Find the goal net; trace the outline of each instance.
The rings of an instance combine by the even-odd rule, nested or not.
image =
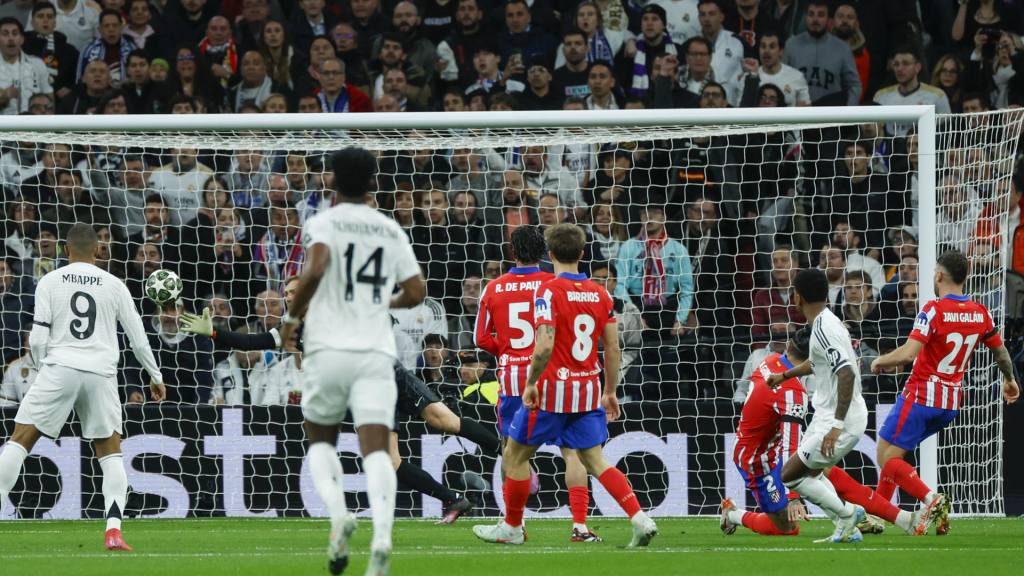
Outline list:
[[[714,514],[723,496],[754,506],[732,461],[736,424],[754,367],[771,352],[779,352],[802,319],[791,303],[789,285],[797,269],[820,266],[828,274],[832,309],[848,324],[860,356],[863,390],[873,418],[866,436],[843,464],[856,478],[875,485],[875,431],[889,412],[907,374],[874,377],[867,368],[873,358],[903,342],[930,287],[936,254],[948,248],[962,249],[973,262],[969,290],[1003,326],[1011,233],[1011,180],[1024,111],[939,117],[933,128],[889,107],[845,110],[665,111],[611,116],[578,111],[534,116],[500,114],[303,116],[167,118],[162,130],[95,117],[36,127],[7,121],[0,132],[4,251],[0,277],[4,373],[0,401],[0,436],[11,436],[17,405],[36,375],[26,349],[37,279],[66,262],[62,239],[74,222],[92,222],[101,236],[99,264],[125,280],[139,308],[169,389],[169,401],[149,402],[140,368],[128,351],[117,379],[125,408],[124,452],[130,486],[128,517],[323,515],[304,462],[301,359],[292,349],[236,353],[179,332],[179,313],[211,307],[217,329],[263,332],[280,325],[287,279],[302,270],[302,222],[333,204],[329,153],[347,145],[364,146],[379,155],[380,173],[372,203],[407,230],[425,274],[429,299],[419,307],[393,315],[401,360],[459,415],[493,425],[496,359],[474,349],[473,329],[481,288],[511,266],[508,237],[517,226],[574,222],[588,234],[583,269],[615,293],[624,356],[621,390],[624,417],[611,425],[606,455],[628,475],[644,507],[661,516]],[[958,514],[1002,513],[1001,416],[997,372],[991,355],[982,349],[972,362],[961,416],[917,459],[923,475],[951,496]],[[75,419],[55,439],[41,439],[0,514],[3,518],[76,518],[102,515],[100,471]],[[416,417],[399,424],[401,455],[493,515],[501,508],[499,458],[468,440],[431,430]],[[558,451],[543,449],[535,463],[542,483],[527,514],[568,516],[568,501]],[[346,426],[338,442],[350,505],[366,512],[367,501],[353,431]],[[177,272],[185,282],[181,303],[160,308],[143,297],[144,278],[161,267]],[[437,517],[441,501],[400,488],[400,515]],[[605,515],[621,513],[611,497],[592,482],[592,512]]]

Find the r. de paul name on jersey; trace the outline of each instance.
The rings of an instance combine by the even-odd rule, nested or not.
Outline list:
[[[522,282],[517,282],[513,281],[509,282],[497,283],[494,286],[494,292],[497,293],[527,291],[534,291],[540,286],[541,280],[536,281]]]

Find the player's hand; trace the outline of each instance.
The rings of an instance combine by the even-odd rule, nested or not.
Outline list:
[[[145,402],[145,398],[142,392],[137,391],[133,391],[129,396],[127,402],[129,404],[142,404]]]
[[[1013,379],[1003,379],[1002,392],[1004,400],[1009,404],[1014,404],[1019,400],[1020,394],[1020,390],[1017,382]]]
[[[523,405],[531,410],[535,410],[539,408],[539,392],[535,384],[533,385],[527,385],[522,396]]]
[[[809,521],[810,518],[802,501],[798,499],[790,500],[787,510],[789,520],[794,523],[802,521]]]
[[[836,443],[842,431],[840,428],[832,428],[825,436],[822,442],[821,449],[822,454],[829,459],[834,456]]]
[[[156,402],[161,402],[166,399],[166,388],[163,382],[151,381],[150,385],[151,399]]]
[[[611,422],[617,420],[621,414],[620,407],[617,398],[614,394],[604,394],[601,401],[606,413],[606,418],[608,422]]]
[[[777,389],[785,380],[784,373],[773,373],[766,378],[766,383],[769,387],[773,389]]]
[[[185,332],[210,337],[213,333],[213,327],[210,308],[204,308],[201,315],[197,315],[183,311],[179,319],[179,323],[181,330]]]

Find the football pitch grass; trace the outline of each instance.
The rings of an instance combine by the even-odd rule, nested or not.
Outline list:
[[[590,575],[751,574],[967,575],[1024,574],[1024,519],[953,519],[953,531],[946,537],[927,536],[911,538],[890,527],[881,536],[866,536],[863,544],[838,546],[812,543],[830,532],[831,524],[820,518],[804,525],[798,537],[762,537],[741,529],[728,538],[720,532],[717,519],[659,519],[660,534],[648,549],[625,550],[631,532],[628,520],[592,518],[589,526],[606,540],[598,544],[568,543],[567,520],[528,520],[529,541],[524,546],[505,546],[482,543],[472,535],[471,526],[484,520],[465,517],[453,526],[436,526],[427,521],[400,520],[396,524],[391,574],[418,576],[505,575]],[[109,553],[102,548],[103,523],[96,521],[46,521],[0,522],[0,574],[13,576],[96,575],[214,575],[327,574],[325,552],[328,523],[322,519],[194,519],[125,521],[125,538],[136,550],[131,553]],[[372,526],[362,519],[353,540],[353,556],[346,574],[363,575]]]

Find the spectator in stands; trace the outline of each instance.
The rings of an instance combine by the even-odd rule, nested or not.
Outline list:
[[[78,222],[93,224],[101,224],[108,223],[110,219],[107,205],[96,205],[88,192],[82,187],[82,173],[77,170],[59,170],[57,174],[56,186],[54,191],[57,204],[42,209],[41,214],[43,221],[56,224],[59,230],[58,237],[62,239],[66,237],[66,233],[72,225]]]
[[[597,61],[591,63],[588,70],[588,86],[591,94],[585,98],[585,102],[587,110],[618,110],[620,107],[618,102],[619,98],[614,71],[610,63],[605,61]]]
[[[786,44],[787,48],[783,62],[803,72],[809,88],[812,105],[856,105],[860,102],[862,87],[850,47],[844,42],[827,31],[830,7],[826,0],[811,0],[807,5],[805,17],[806,32],[797,35],[788,40]]]
[[[420,32],[422,21],[420,10],[416,4],[408,0],[403,0],[394,5],[392,16],[392,29],[400,34],[401,43],[404,47],[407,55],[407,60],[424,72],[424,84],[431,83],[437,64],[437,51],[435,45]],[[382,47],[383,36],[378,36],[375,40],[371,54],[373,58],[377,58]]]
[[[312,42],[314,38],[328,34],[336,22],[333,13],[325,10],[325,0],[299,0],[297,8],[292,13],[291,19],[288,25],[288,32],[295,50],[298,55],[305,57],[309,55]]]
[[[772,353],[785,354],[789,336],[787,330],[789,324],[780,323],[771,325],[770,338],[765,346],[755,343],[740,372],[741,377],[735,380],[732,402],[743,405],[750,394],[751,376],[765,358]],[[813,378],[805,377],[802,380],[810,380]]]
[[[191,404],[209,403],[213,386],[213,341],[206,338],[191,338],[189,334],[179,330],[178,317],[185,308],[181,300],[161,306],[158,313],[149,317],[146,326],[150,344],[157,358],[167,390],[167,401]],[[146,388],[147,378],[135,359],[130,359],[132,368],[126,376],[128,383],[127,394],[130,403],[142,403],[145,399],[143,392]]]
[[[28,110],[28,104],[31,97],[36,94],[54,92],[50,82],[50,71],[42,60],[23,51],[25,38],[22,24],[13,18],[8,17],[0,19],[0,111],[4,114],[19,114]]]
[[[665,226],[665,209],[659,202],[651,202],[640,207],[639,214],[643,227],[638,235],[624,243],[619,251],[615,275],[619,280],[616,291],[618,297],[631,300],[642,312],[646,325],[660,336],[678,336],[686,332],[693,301],[694,282],[689,253],[683,244],[668,236]]]
[[[153,14],[148,0],[127,0],[127,21],[123,31],[124,35],[128,36],[137,47],[152,57],[163,56],[167,51],[165,44],[167,36],[164,32],[159,34],[153,26]]]
[[[661,59],[656,59],[655,68],[653,106],[660,108],[694,108],[698,106],[700,94],[705,84],[712,81],[714,77],[711,70],[710,59],[712,52],[712,45],[702,37],[696,37],[684,44],[683,49],[686,64],[685,71],[680,75],[679,60],[675,55],[665,54]]]
[[[1018,42],[1011,33],[1005,31],[991,37],[985,32],[992,29],[980,29],[975,38],[975,47],[965,69],[966,83],[974,89],[980,90],[989,97],[991,105],[996,108],[1006,108],[1011,105],[1021,105],[1024,101],[1024,55],[1019,53]]]
[[[727,10],[723,28],[734,31],[736,37],[742,42],[744,49],[744,58],[757,58],[758,49],[765,33],[770,32],[782,35],[782,31],[773,27],[772,19],[767,9],[761,10],[758,0],[736,0],[734,9]]]
[[[965,254],[969,253],[970,245],[970,235],[963,232],[971,227],[964,227],[963,223],[975,222],[979,217],[981,209],[971,198],[977,194],[965,183],[957,172],[949,172],[940,179],[938,206],[936,217],[936,241],[939,247],[947,247],[959,250]]]
[[[505,31],[498,38],[500,60],[506,64],[506,70],[511,72],[508,76],[517,78],[532,63],[550,58],[558,43],[552,35],[541,26],[534,25],[530,7],[525,0],[509,0],[504,7]],[[610,61],[614,56],[614,52],[605,56],[605,53],[611,50],[608,46],[603,46],[604,50],[600,50],[591,45],[591,51],[603,56]]]
[[[245,209],[257,208],[266,204],[265,191],[269,189],[270,167],[270,161],[259,150],[239,150],[233,155],[228,175],[229,186],[232,191],[232,203],[237,207]]]
[[[614,295],[617,289],[617,281],[614,268],[606,260],[597,260],[590,265],[590,276],[593,281],[606,289],[608,293],[613,295],[613,308],[618,326],[619,341],[622,354],[622,361],[620,367],[620,373],[626,382],[636,382],[635,378],[625,378],[632,366],[639,357],[643,345],[642,338],[644,327],[641,312],[631,300]]]
[[[57,17],[57,30],[61,32],[67,37],[68,41],[76,50],[80,51],[96,37],[99,24],[99,18],[102,9],[98,3],[91,0],[71,0],[67,2],[58,2],[56,6],[58,10]]]
[[[369,55],[372,47],[383,30],[388,27],[385,19],[380,10],[380,0],[352,0],[349,5],[352,16],[352,22],[358,35],[361,50],[364,54]]]
[[[56,30],[57,23],[56,8],[51,2],[42,1],[33,3],[31,19],[32,31],[25,33],[24,52],[41,59],[49,71],[50,85],[56,98],[65,97],[73,88],[77,73],[79,53],[62,32]],[[134,0],[140,2],[148,4],[148,0]]]
[[[953,41],[959,43],[961,48],[970,48],[972,40],[977,46],[978,36],[985,30],[995,30],[1019,33],[1021,29],[1021,16],[1017,6],[1003,3],[992,0],[969,0],[959,4],[959,8],[952,26],[951,35]],[[986,42],[990,39],[985,38]]]
[[[29,100],[29,107],[27,113],[34,115],[52,115],[56,114],[56,103],[53,95],[41,93],[32,96]]]
[[[829,306],[835,308],[843,302],[844,279],[847,266],[847,262],[844,249],[832,242],[826,242],[819,251],[818,269],[824,271],[829,283],[829,293],[828,302]]]
[[[710,63],[714,79],[723,85],[731,82],[738,77],[741,71],[741,63],[744,56],[744,44],[732,32],[723,28],[725,16],[722,0],[700,0],[698,7],[701,35],[712,46]]]
[[[286,85],[290,88],[296,88],[291,76],[291,71],[294,54],[294,50],[287,40],[284,27],[280,22],[269,20],[263,25],[259,48],[264,57],[265,63],[272,80],[280,85]]]
[[[950,114],[950,104],[944,91],[940,88],[918,81],[922,65],[916,53],[911,48],[897,48],[891,56],[891,69],[898,83],[881,89],[875,94],[873,101],[880,105],[933,105],[937,114]],[[890,135],[903,136],[909,129],[909,125],[890,123],[887,127],[887,131]]]
[[[891,227],[902,225],[903,211],[906,205],[905,193],[901,190],[893,190],[884,174],[875,173],[870,161],[871,157],[867,145],[863,142],[848,142],[841,146],[843,157],[837,169],[838,178],[819,181],[816,192],[815,213],[819,228],[825,228],[826,222],[836,214],[847,215],[854,229],[867,231],[867,243],[869,247],[877,249],[884,246],[884,231]]]
[[[223,89],[227,88],[232,78],[238,73],[240,61],[238,48],[232,35],[231,26],[227,19],[222,16],[213,16],[207,24],[206,35],[198,44],[198,53],[202,62],[201,66],[207,68]]]
[[[945,54],[939,58],[933,68],[930,83],[944,92],[949,103],[951,112],[958,113],[963,112],[964,82],[964,63],[956,54]]]
[[[10,257],[24,260],[30,258],[34,251],[34,240],[38,233],[38,223],[36,203],[28,199],[22,199],[6,202],[6,217],[4,221],[4,245]]]
[[[286,202],[269,205],[269,225],[266,232],[253,248],[253,278],[260,284],[272,289],[280,289],[288,278],[299,274],[304,255],[298,212],[294,204]]]
[[[177,148],[170,150],[170,162],[153,171],[149,179],[150,188],[164,199],[170,211],[170,224],[176,226],[184,224],[194,219],[201,200],[201,193],[207,180],[213,173],[211,169],[197,160],[198,150],[193,148]]]
[[[16,275],[13,267],[14,259],[5,255],[0,261],[0,345],[2,345],[3,364],[6,365],[21,356],[22,340],[21,334],[31,327],[31,315],[34,308],[34,283],[29,275]]]
[[[785,98],[784,106],[807,106],[811,104],[809,91],[806,80],[801,72],[783,62],[784,44],[778,33],[771,31],[760,33],[759,62],[748,59],[743,60],[743,71],[738,81],[733,84],[734,89],[742,90],[742,96],[733,95],[728,99],[731,103],[749,107],[761,104],[756,98],[759,89],[767,84],[772,84],[782,91]]]
[[[487,94],[494,92],[519,93],[525,91],[525,83],[512,78],[526,69],[519,70],[523,65],[508,64],[503,72],[499,69],[500,57],[497,49],[492,43],[482,42],[477,47],[473,57],[473,66],[476,73],[476,79],[465,89],[465,94],[468,96],[476,92]]]
[[[502,237],[505,242],[509,241],[512,232],[520,225],[538,223],[538,202],[537,191],[525,188],[523,172],[511,168],[503,173],[500,202],[488,203],[494,207],[488,209],[492,214],[485,216],[487,223],[503,223]]]
[[[346,80],[344,64],[338,58],[329,58],[320,64],[319,73],[321,77],[322,88],[318,96],[322,112],[332,112],[336,113],[351,112],[372,112],[372,105],[368,96],[350,84]]]
[[[855,270],[863,270],[870,276],[872,286],[884,286],[884,272],[877,255],[879,251],[875,248],[864,248],[864,237],[859,231],[852,228],[849,221],[843,217],[835,217],[833,223],[831,241],[834,245],[845,250],[847,264],[846,268],[847,272]]]
[[[160,269],[163,265],[162,246],[165,244],[158,242],[147,242],[143,240],[139,242],[129,242],[129,260],[126,267],[125,283],[137,304],[141,307],[143,314],[152,314],[156,309],[156,304],[144,296],[144,286],[146,279],[154,272]]]
[[[919,286],[917,282],[902,282],[900,285],[900,300],[899,307],[900,317],[910,319],[916,318],[919,308],[918,302],[919,292]],[[901,330],[901,334],[906,333]]]
[[[388,95],[395,99],[398,111],[421,112],[427,110],[427,100],[430,94],[429,90],[423,90],[409,84],[406,74],[403,69],[389,69],[382,75],[382,90],[378,97]],[[375,106],[375,111],[380,111]]]
[[[678,45],[682,45],[690,39],[699,36],[701,31],[699,20],[698,0],[651,0],[647,5],[658,5],[666,11],[666,25],[673,42]]]
[[[388,71],[400,71],[404,74],[405,87],[401,90],[404,97],[411,98],[419,108],[426,109],[431,96],[431,91],[427,73],[416,64],[408,60],[408,56],[403,43],[403,36],[398,32],[387,32],[381,38],[381,45],[378,58],[371,64],[369,71],[369,83],[371,87],[371,91],[375,98],[386,92],[394,92],[396,87],[389,89],[384,85]]]
[[[440,302],[428,296],[423,302],[415,307],[407,309],[393,309],[391,313],[395,329],[406,336],[415,346],[414,354],[419,359],[423,351],[425,338],[429,335],[446,339],[448,335],[448,326],[444,308]]]
[[[563,99],[572,98],[584,99],[590,95],[589,80],[589,64],[587,58],[588,53],[585,33],[576,29],[571,29],[564,34],[560,56],[560,60],[564,60],[564,65],[556,65],[553,75],[553,82],[556,92],[560,93]]]
[[[723,221],[719,212],[719,201],[708,194],[694,197],[687,205],[685,223],[681,240],[689,255],[694,282],[694,313],[690,315],[690,327],[702,326],[710,330],[716,327],[731,328],[738,323],[737,318],[747,318],[736,306],[734,276],[736,271],[735,256],[737,252],[734,240],[738,233],[731,231],[728,221]]]
[[[33,383],[38,373],[37,369],[29,351],[28,338],[29,330],[22,331],[22,347],[24,354],[4,366],[2,383],[0,383],[0,407],[13,407],[18,406]]]
[[[259,50],[261,43],[264,26],[270,19],[270,8],[268,0],[243,0],[241,16],[234,21],[233,34],[240,52],[244,53],[250,50]]]
[[[632,79],[630,85],[629,94],[635,97],[646,98],[651,87],[651,78],[659,71],[656,65],[658,57],[667,54],[677,54],[679,49],[672,41],[671,36],[666,32],[667,17],[665,8],[655,3],[646,4],[641,12],[640,23],[641,33],[633,44],[635,51],[632,63]]]
[[[448,319],[448,333],[450,337],[453,351],[471,351],[476,349],[475,340],[475,325],[483,283],[480,276],[474,274],[466,277],[462,282],[458,311]]]
[[[864,101],[867,96],[879,87],[871,84],[872,66],[872,55],[868,47],[866,38],[861,28],[856,5],[846,0],[836,5],[833,16],[831,32],[848,45],[851,51],[862,87],[860,102]],[[874,57],[881,58],[881,54]]]
[[[606,29],[600,9],[593,0],[583,0],[577,5],[574,20],[575,26],[585,34],[588,48],[588,61],[592,62],[602,60],[609,62],[615,62],[623,53],[624,42],[626,38],[622,31]]]
[[[753,320],[752,334],[756,336],[764,336],[772,332],[784,333],[804,322],[803,316],[792,302],[792,280],[797,271],[791,247],[779,246],[772,253],[771,287],[758,289],[754,291],[752,316]]]
[[[134,42],[123,35],[124,21],[122,14],[118,11],[106,9],[100,15],[100,36],[91,42],[82,50],[78,67],[78,78],[81,79],[85,72],[86,67],[90,62],[99,61],[105,63],[108,68],[111,86],[118,88],[127,78],[127,71],[128,55],[137,48]]]
[[[900,291],[901,285],[908,282],[916,284],[918,280],[918,259],[916,255],[907,254],[903,256],[898,266],[898,270],[881,289],[879,296],[879,300],[883,317],[893,318],[899,315],[896,309],[901,298]]]
[[[852,339],[863,338],[867,335],[878,337],[878,328],[877,324],[881,317],[879,306],[875,298],[870,276],[862,270],[847,271],[844,281],[844,301],[842,306],[836,311],[836,315],[845,323],[851,334]]]
[[[242,56],[240,66],[240,80],[227,91],[228,106],[237,113],[244,104],[251,104],[262,108],[271,94],[286,94],[290,92],[287,86],[275,83],[268,74],[266,64],[261,53],[255,50],[250,50]]]
[[[150,65],[144,52],[136,50],[128,55],[126,80],[122,86],[122,93],[125,98],[128,112],[134,114],[153,114],[162,112],[162,107],[156,91],[161,87],[152,83],[150,79]]]
[[[30,268],[29,275],[37,282],[46,274],[64,265],[66,260],[61,253],[61,248],[58,243],[58,236],[59,232],[57,226],[50,221],[45,221],[40,225],[36,243],[36,247],[32,261],[27,263]]]
[[[280,328],[281,324],[281,319],[286,311],[284,299],[279,291],[275,289],[267,289],[260,292],[256,295],[253,310],[255,316],[255,320],[262,331],[269,331],[276,328]]]
[[[331,34],[335,47],[336,56],[341,59],[345,65],[348,78],[353,85],[365,92],[370,92],[370,72],[366,58],[359,48],[358,34],[350,23],[340,21],[332,30]]]
[[[478,0],[458,0],[454,18],[456,26],[437,45],[437,56],[444,65],[440,72],[440,78],[443,83],[457,82],[460,86],[471,83],[475,77],[475,72],[473,60],[477,48],[484,40],[484,34],[481,24],[483,16]]]
[[[428,334],[423,338],[422,361],[418,376],[427,385],[456,385],[460,383],[457,366],[446,337],[439,334]]]
[[[167,84],[168,94],[189,96],[197,102],[200,109],[210,113],[219,113],[223,107],[224,93],[224,87],[213,74],[210,67],[201,65],[197,61],[197,52],[188,46],[177,49],[174,73]]]
[[[501,240],[492,233],[489,239],[482,215],[478,208],[476,196],[470,191],[459,191],[452,196],[451,208],[450,237],[455,258],[460,261],[466,262],[467,274],[472,266],[487,260],[501,258],[500,250]]]
[[[538,61],[529,66],[527,74],[527,86],[525,91],[518,96],[518,101],[522,110],[556,110],[560,109],[565,98],[562,92],[552,90],[552,75],[548,65],[543,62]]]
[[[602,202],[593,204],[590,209],[590,217],[589,234],[594,240],[592,251],[596,260],[608,262],[614,262],[623,243],[629,240],[623,218],[617,205]]]
[[[529,189],[537,190],[541,193],[552,193],[556,194],[561,205],[574,210],[576,217],[581,220],[585,217],[587,205],[580,190],[578,180],[561,166],[549,164],[548,151],[544,146],[527,146],[523,151],[522,161],[523,167],[524,184]]]

